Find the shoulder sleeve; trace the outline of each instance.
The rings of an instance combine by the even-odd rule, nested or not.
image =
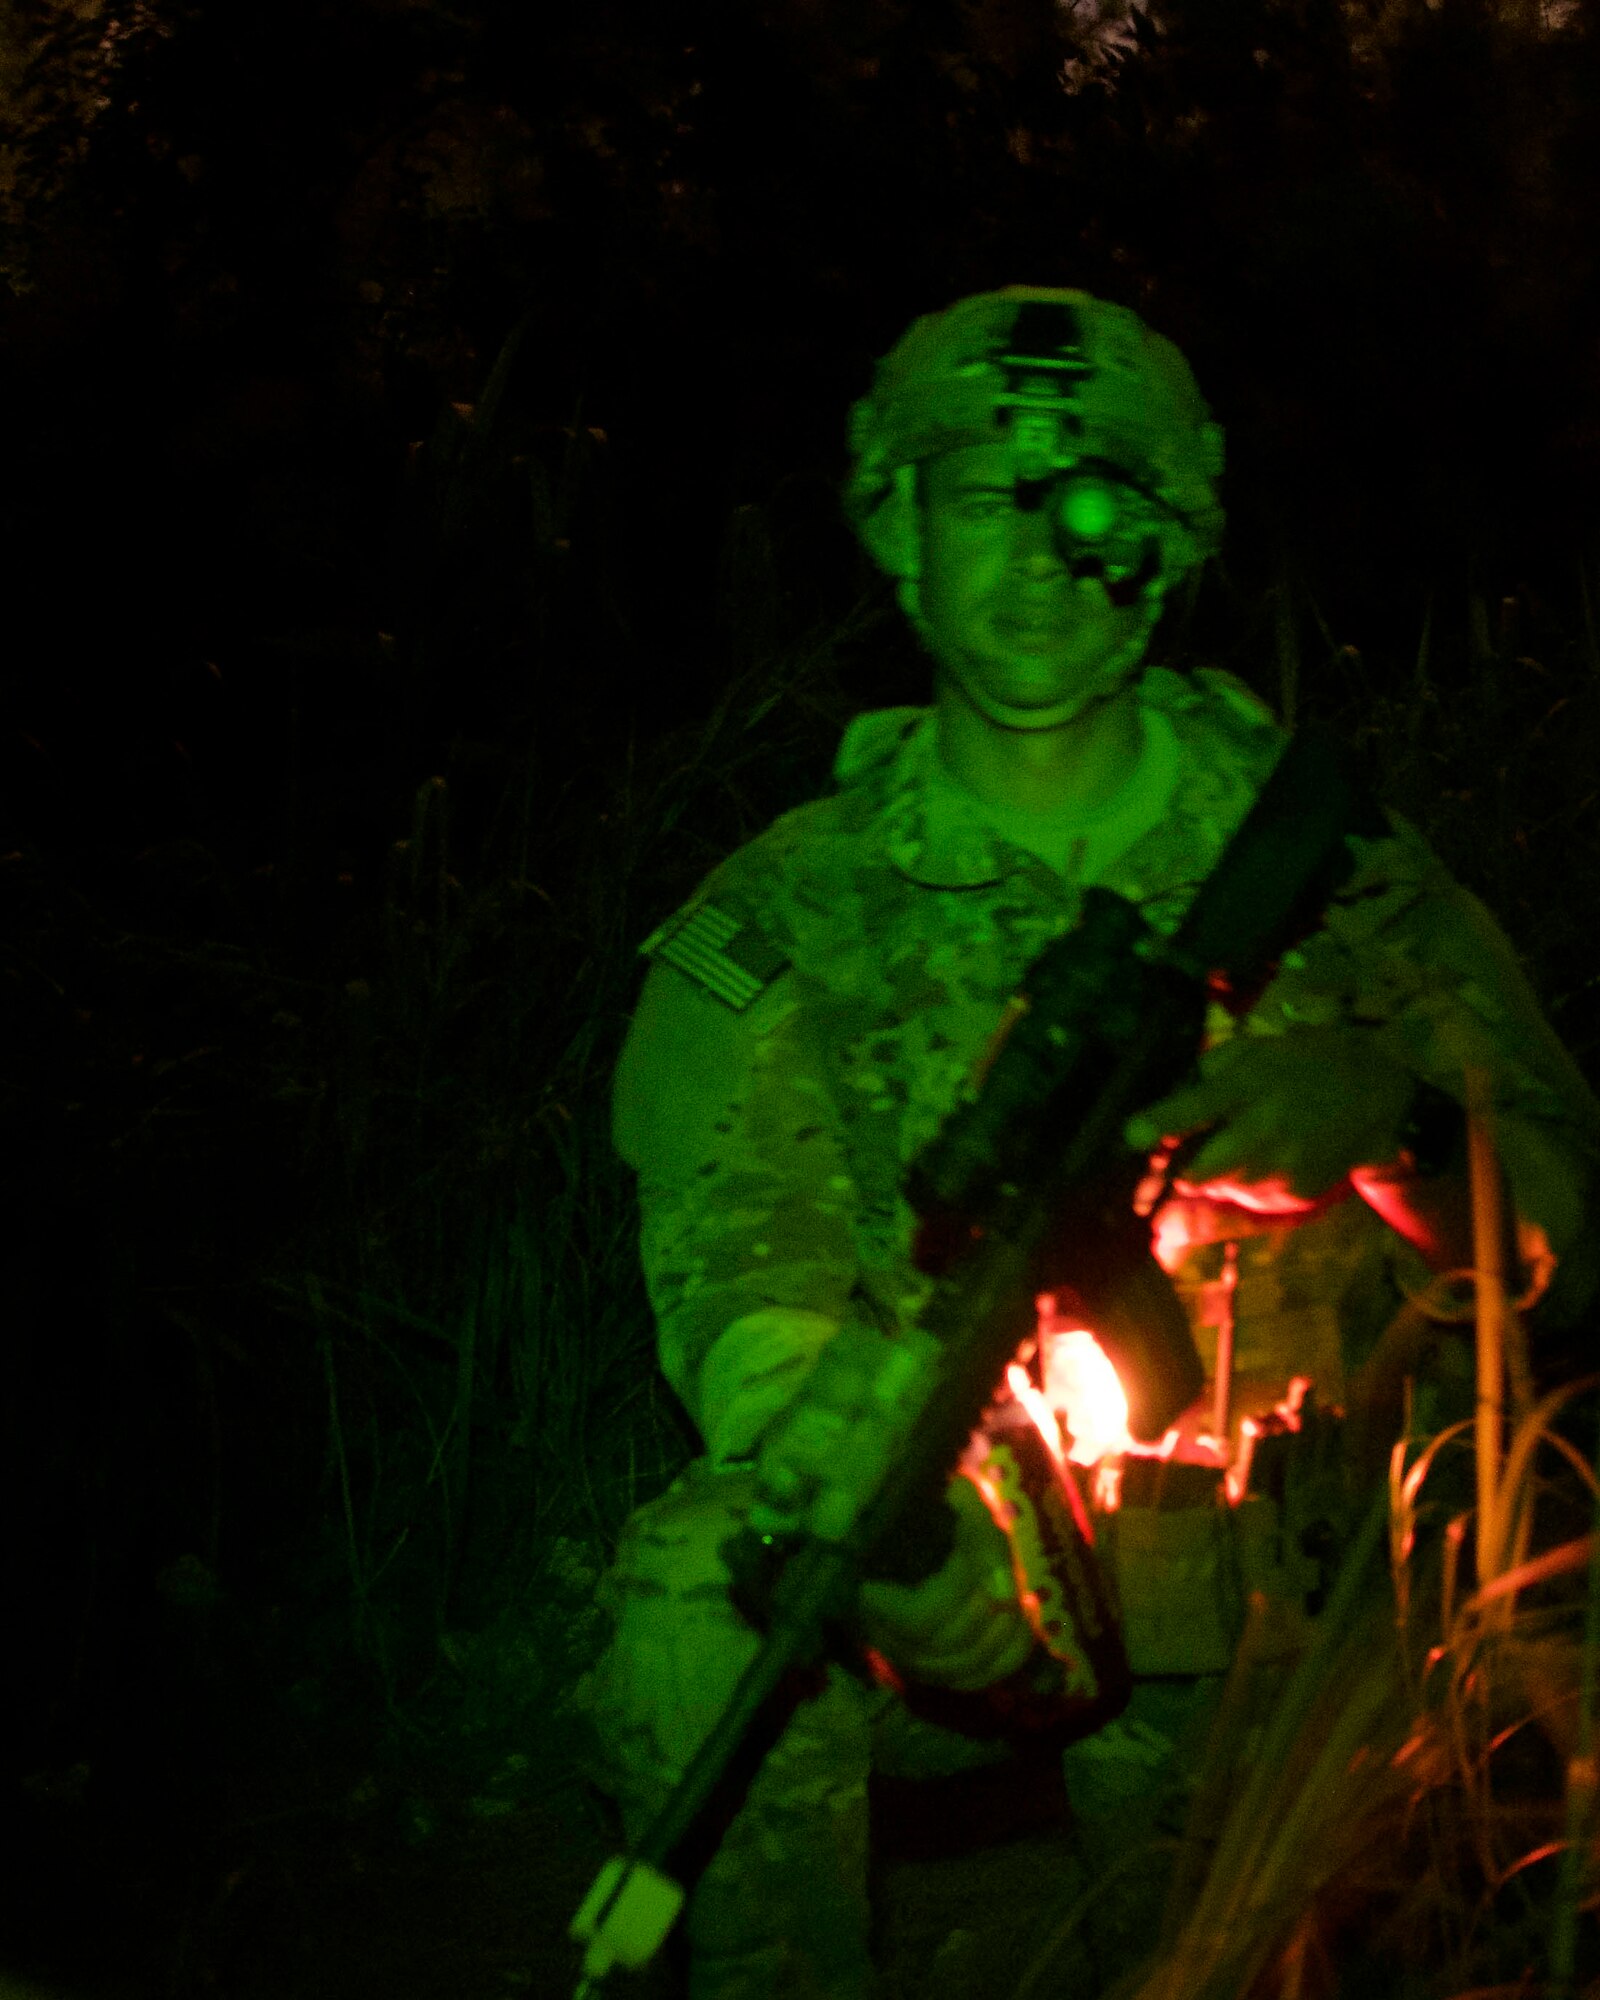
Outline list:
[[[754,933],[739,949],[745,984],[730,980],[734,942],[693,946],[692,962],[668,954],[683,932],[668,925],[648,943],[653,961],[616,1071],[612,1127],[617,1148],[639,1175],[642,1264],[657,1323],[661,1366],[716,1458],[739,1457],[797,1391],[816,1356],[846,1314],[857,1275],[851,1219],[855,1195],[837,1136],[835,1113],[811,1045],[807,1012],[796,976],[779,948]]]
[[[734,1012],[743,1012],[787,967],[790,961],[738,899],[725,893],[696,899],[658,928],[640,949],[641,955],[678,970],[692,983]]]
[[[613,1075],[612,1133],[617,1152],[651,1186],[683,1182],[717,1150],[719,1130],[731,1106],[742,1098],[758,1045],[792,1001],[791,980],[781,980],[737,1010],[715,997],[711,990],[666,958],[652,960]]]

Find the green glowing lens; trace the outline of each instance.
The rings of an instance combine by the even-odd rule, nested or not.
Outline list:
[[[1078,480],[1068,486],[1061,502],[1061,521],[1070,533],[1085,539],[1097,539],[1105,535],[1115,522],[1117,511],[1115,499],[1110,486],[1098,480]]]

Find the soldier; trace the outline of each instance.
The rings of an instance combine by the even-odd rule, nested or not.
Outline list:
[[[1148,667],[1144,652],[1168,592],[1220,546],[1222,438],[1181,354],[1128,310],[1071,290],[1009,286],[916,321],[852,414],[846,511],[933,659],[934,705],[861,715],[844,734],[831,795],[788,813],[723,863],[643,948],[650,968],[615,1079],[615,1142],[638,1174],[644,1264],[665,1372],[704,1440],[704,1455],[628,1524],[603,1593],[616,1630],[583,1694],[630,1837],[649,1820],[719,1711],[756,1641],[731,1605],[720,1548],[741,1524],[841,1533],[879,1477],[885,1444],[871,1389],[926,1286],[911,1263],[902,1175],[954,1102],[1031,960],[1074,925],[1088,884],[1130,897],[1158,931],[1174,930],[1286,740],[1266,708],[1228,674]],[[1165,1263],[1194,1302],[1221,1238],[1242,1239],[1234,1313],[1241,1368],[1313,1375],[1332,1397],[1408,1287],[1466,1256],[1459,1155],[1430,1151],[1413,1118],[1420,1083],[1460,1101],[1466,1063],[1488,1069],[1521,1253],[1546,1318],[1570,1322],[1595,1289],[1589,1210],[1600,1153],[1600,1108],[1543,1018],[1504,936],[1402,820],[1389,840],[1358,842],[1358,874],[1240,1025],[1215,1009],[1196,1079],[1128,1127],[1134,1147],[1209,1131],[1159,1223]],[[866,1786],[869,1769],[950,1772],[1004,1752],[909,1719],[895,1694],[834,1668],[771,1755],[685,1913],[693,2000],[852,2000],[876,1991],[869,1947]],[[1016,1670],[1033,1649],[1006,1542],[970,1479],[950,1489],[961,1526],[947,1567],[917,1590],[870,1583],[859,1594],[862,1635],[908,1682],[981,1691]]]

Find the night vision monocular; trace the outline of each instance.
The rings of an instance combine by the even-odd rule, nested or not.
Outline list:
[[[1070,470],[1034,477],[1018,472],[1015,483],[1015,504],[1021,511],[1049,510],[1057,554],[1074,578],[1098,577],[1112,602],[1121,607],[1135,602],[1161,571],[1161,543],[1155,519],[1160,504],[1128,482],[1118,468],[1082,461]]]
[[[1127,468],[1097,454],[1085,439],[1079,385],[1092,372],[1071,307],[1033,300],[1019,310],[1004,351],[993,357],[1004,372],[1005,387],[994,399],[994,423],[1010,446],[1016,507],[1027,512],[1048,508],[1057,552],[1073,578],[1097,577],[1118,607],[1134,604],[1160,573],[1162,558],[1161,520],[1173,512]]]

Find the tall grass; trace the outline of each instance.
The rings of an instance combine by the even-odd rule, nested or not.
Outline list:
[[[491,754],[470,745],[418,783],[367,901],[345,934],[309,1056],[320,1078],[303,1141],[318,1190],[310,1225],[260,1275],[275,1312],[301,1327],[319,1357],[328,1503],[313,1574],[348,1645],[375,1669],[397,1715],[472,1651],[471,1632],[524,1605],[524,1626],[562,1593],[555,1571],[592,1577],[623,1518],[684,1462],[693,1438],[655,1366],[653,1327],[639,1272],[631,1179],[610,1146],[610,1076],[641,977],[636,945],[718,860],[787,805],[822,789],[836,738],[853,710],[841,664],[884,626],[881,594],[819,629],[774,631],[768,530],[761,509],[734,513],[718,575],[731,667],[705,716],[650,736],[630,713],[576,708],[558,689],[525,745]],[[427,492],[453,523],[470,522],[519,454],[493,434],[507,363],[503,356],[465,437],[447,430]],[[556,468],[533,465],[536,531],[551,544],[565,541],[583,501],[569,438]],[[427,653],[442,641],[421,610],[395,648]]]

